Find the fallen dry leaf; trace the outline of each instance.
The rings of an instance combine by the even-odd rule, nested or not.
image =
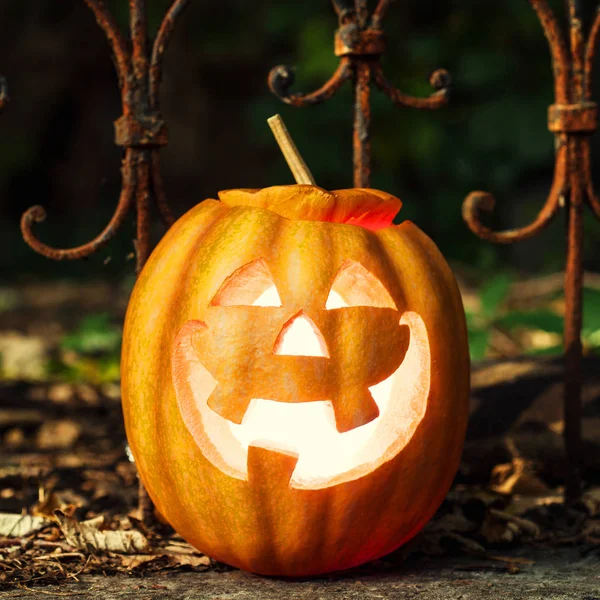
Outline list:
[[[104,514],[101,514],[86,520],[81,523],[90,528],[101,530],[105,528],[106,522],[106,518]]]
[[[51,524],[52,522],[40,516],[35,516],[15,514],[0,513],[0,536],[9,537],[23,537],[38,531],[47,525]]]
[[[164,551],[172,553],[189,554],[197,554],[198,550],[188,543],[186,542],[180,542],[175,540],[171,540],[168,545],[164,547]]]
[[[491,474],[491,478],[490,489],[497,493],[507,495],[515,494],[526,495],[546,495],[550,491],[548,487],[534,472],[531,462],[515,456],[510,463],[499,464],[494,467]]]
[[[186,542],[180,542],[172,539],[169,544],[157,552],[164,556],[169,558],[171,566],[181,566],[186,565],[194,567],[205,566],[210,566],[210,559],[201,553],[193,546]]]
[[[185,542],[171,541],[168,545],[163,548],[158,548],[151,554],[121,555],[121,564],[126,568],[132,570],[144,564],[159,558],[167,558],[171,567],[183,566],[200,567],[206,567],[210,566],[210,559],[196,550],[193,546]]]
[[[151,554],[135,554],[131,555],[120,555],[121,565],[127,569],[131,570],[135,569],[141,565],[158,559],[161,555]]]
[[[171,566],[187,566],[198,567],[203,566],[207,567],[210,566],[210,558],[204,555],[194,555],[186,553],[164,553],[163,556],[169,557]]]
[[[201,554],[194,550],[193,553],[169,550],[168,547],[163,549],[157,549],[155,553],[149,554],[120,555],[121,565],[127,569],[131,570],[160,558],[167,558],[170,567],[189,566],[196,568],[201,567],[209,567],[211,563],[209,557]]]
[[[78,522],[75,518],[66,516],[62,511],[56,510],[55,516],[68,543],[75,548],[88,551],[105,551],[123,554],[142,554],[149,551],[149,543],[147,539],[141,532],[133,530],[109,530],[103,531],[97,528],[103,524],[103,517],[97,518],[87,521]]]
[[[36,557],[33,559],[36,561],[61,560],[68,560],[74,558],[84,559],[85,555],[79,552],[53,552],[53,553]]]

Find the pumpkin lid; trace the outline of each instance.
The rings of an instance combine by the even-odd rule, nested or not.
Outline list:
[[[226,206],[246,206],[267,209],[281,216],[292,219],[352,224],[372,230],[379,230],[391,225],[402,204],[398,198],[379,190],[363,188],[357,188],[329,191],[317,186],[299,184],[276,186],[260,189],[232,189],[219,192],[218,197]]]

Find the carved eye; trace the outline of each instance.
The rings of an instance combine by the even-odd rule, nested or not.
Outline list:
[[[343,263],[335,277],[326,302],[326,309],[334,309],[351,306],[367,306],[397,309],[396,304],[387,290],[378,278],[359,263],[348,258]]]
[[[248,306],[281,307],[281,301],[272,276],[265,261],[260,258],[239,268],[227,277],[211,301],[210,306]]]

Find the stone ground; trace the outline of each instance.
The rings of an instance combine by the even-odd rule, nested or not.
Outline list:
[[[348,573],[310,580],[284,580],[262,577],[235,570],[223,572],[153,574],[143,578],[120,575],[112,577],[86,576],[65,585],[3,591],[2,600],[59,598],[117,600],[278,600],[365,600],[385,598],[408,600],[474,600],[478,599],[531,600],[600,600],[600,562],[591,553],[584,557],[577,549],[554,549],[528,550],[526,559],[536,560],[533,564],[509,570],[493,562],[465,557],[453,558],[448,557],[411,560],[403,566],[377,572],[370,568],[353,570]]]

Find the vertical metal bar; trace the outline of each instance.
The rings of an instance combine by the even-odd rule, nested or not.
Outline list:
[[[149,86],[148,73],[149,69],[148,52],[148,38],[146,8],[144,0],[129,0],[132,47],[132,62],[134,82],[135,110],[142,113],[147,109]],[[137,229],[135,245],[136,251],[136,273],[140,272],[149,255],[150,249],[149,229],[150,191],[150,150],[136,148],[137,168],[137,186],[136,195]]]
[[[149,95],[148,33],[145,0],[129,0],[132,46],[132,63],[134,83],[133,88],[135,103],[135,110],[141,114],[153,103]],[[137,161],[136,215],[137,213],[135,246],[136,254],[136,274],[139,275],[150,254],[150,198],[151,176],[150,167],[151,151],[147,149],[135,149]],[[148,523],[153,521],[153,504],[141,479],[138,476],[138,510],[142,521]]]
[[[565,362],[564,401],[564,417],[565,423],[564,436],[568,467],[565,494],[565,499],[568,503],[578,500],[581,492],[581,420],[582,416],[581,405],[581,369],[582,349],[581,338],[582,316],[582,293],[583,277],[582,258],[583,236],[583,197],[580,177],[576,165],[581,163],[580,148],[580,140],[570,139],[571,163],[570,190],[567,209],[567,253],[565,277],[565,314],[564,337]]]
[[[580,0],[568,0],[569,5],[568,10],[569,34],[572,62],[571,85],[571,95],[570,99],[571,103],[580,103],[585,101],[584,86],[584,66],[585,44],[582,28],[581,5]]]
[[[151,248],[150,235],[150,208],[151,194],[150,190],[151,182],[151,151],[147,149],[137,150],[138,163],[137,168],[136,213],[137,214],[135,247],[136,259],[136,276],[140,274],[149,256]],[[138,510],[141,520],[146,523],[154,522],[154,509],[152,501],[140,477],[138,475]]]
[[[565,363],[564,390],[564,437],[568,468],[565,492],[566,503],[572,503],[581,496],[581,440],[582,436],[581,425],[582,412],[581,403],[581,379],[582,345],[581,341],[583,272],[582,253],[584,232],[583,225],[584,184],[582,152],[583,138],[572,134],[568,138],[569,190],[566,216],[567,234],[567,251],[565,275],[565,313],[564,336]],[[581,103],[585,101],[584,78],[584,61],[585,47],[581,19],[581,5],[579,0],[567,0],[568,16],[572,64],[570,98],[570,103]]]
[[[130,22],[132,43],[132,52],[133,72],[136,82],[140,83],[148,77],[147,19],[146,14],[145,0],[129,0],[131,18]]]
[[[139,150],[138,166],[137,167],[138,180],[136,200],[137,210],[137,228],[135,245],[136,251],[136,273],[139,274],[143,267],[150,253],[150,162],[150,150]]]
[[[371,70],[369,61],[365,59],[355,60],[354,89],[355,95],[353,133],[353,163],[354,187],[361,188],[366,188],[370,187],[371,166],[370,161],[371,152],[370,135],[370,122],[371,118],[370,99],[370,82]]]

